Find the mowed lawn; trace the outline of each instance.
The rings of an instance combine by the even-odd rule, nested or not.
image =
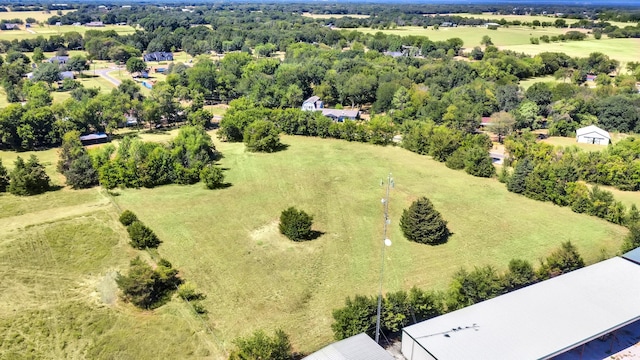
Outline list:
[[[377,294],[383,221],[381,199],[384,195],[383,179],[392,171],[395,182],[389,206],[391,221],[389,236],[394,244],[386,250],[384,291],[408,289],[412,286],[444,290],[454,272],[461,267],[492,265],[503,271],[512,258],[525,258],[535,264],[565,241],[572,241],[589,263],[615,254],[626,232],[624,228],[556,206],[509,193],[497,180],[475,178],[403,149],[312,138],[283,137],[287,150],[272,154],[247,154],[243,144],[215,143],[225,156],[220,162],[231,187],[210,192],[200,184],[189,186],[170,185],[154,189],[122,190],[113,199],[121,208],[133,211],[164,240],[158,252],[168,259],[205,293],[210,322],[228,349],[233,338],[260,328],[270,329],[281,328],[291,335],[296,350],[307,352],[315,350],[331,341],[332,310],[343,305],[346,297],[358,294],[373,295]],[[401,234],[398,224],[402,210],[418,197],[429,196],[448,222],[453,235],[446,245],[432,247],[408,242]],[[291,205],[313,214],[315,229],[324,233],[320,238],[309,242],[294,243],[279,235],[277,226],[280,212]]]
[[[636,61],[640,58],[640,39],[611,39],[604,37],[600,40],[596,40],[591,37],[582,41],[571,41],[534,45],[529,43],[515,44],[502,44],[496,43],[501,49],[514,51],[531,55],[535,55],[542,52],[561,52],[573,57],[585,57],[594,52],[601,52],[622,63],[619,69],[624,70],[624,66],[627,62]]]

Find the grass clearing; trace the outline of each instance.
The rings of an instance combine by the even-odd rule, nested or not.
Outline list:
[[[591,37],[582,41],[570,41],[535,45],[527,43],[520,44],[506,45],[498,44],[502,50],[510,50],[531,55],[535,55],[542,52],[562,52],[572,57],[585,57],[594,52],[600,52],[605,54],[612,58],[621,62],[620,69],[624,69],[627,62],[636,61],[640,56],[640,39],[614,39],[604,38],[600,40],[596,40]]]
[[[519,84],[526,90],[527,89],[531,86],[536,83],[542,82],[547,83],[550,85],[562,82],[562,80],[558,80],[553,77],[555,76],[549,75],[548,76],[536,77],[523,80],[520,80]]]
[[[427,29],[417,26],[407,26],[394,29],[385,30],[366,28],[353,29],[354,30],[372,34],[380,32],[402,36],[414,35],[417,36],[425,36],[434,41],[443,41],[456,37],[462,39],[465,48],[472,48],[479,45],[484,35],[488,35],[496,46],[500,46],[530,44],[530,38],[545,35],[552,36],[561,34],[567,31],[566,29],[546,28],[541,28],[533,29],[529,27],[520,27],[512,26],[508,28],[500,28],[496,30],[492,30],[488,29],[483,26],[461,26],[453,28],[441,28],[434,30],[432,26]],[[348,31],[350,29],[343,29]]]
[[[0,286],[0,358],[26,354],[33,356],[109,358],[172,358],[186,356],[224,358],[234,338],[263,327],[267,332],[280,327],[290,334],[296,351],[311,352],[331,341],[331,313],[348,295],[377,293],[382,232],[381,181],[392,171],[395,181],[389,208],[392,223],[389,234],[394,244],[386,250],[384,291],[418,287],[443,289],[459,266],[492,265],[502,271],[512,258],[524,258],[536,263],[564,241],[571,240],[589,263],[616,252],[627,230],[599,219],[510,193],[497,180],[475,178],[403,149],[325,139],[282,136],[289,149],[271,154],[247,153],[242,143],[214,143],[224,156],[219,162],[231,187],[211,192],[200,185],[118,190],[109,200],[106,191],[97,188],[80,191],[62,190],[25,199],[33,203],[20,207],[23,199],[6,194],[0,196],[0,207],[15,208],[0,224],[20,223],[0,245]],[[117,222],[118,213],[111,200],[121,209],[131,209],[164,240],[157,251],[208,296],[203,305],[210,311],[207,322],[217,336],[213,337],[182,302],[175,300],[154,312],[140,312],[113,299],[113,272],[123,270],[136,252],[126,246],[126,232]],[[420,195],[427,195],[448,222],[453,235],[446,245],[431,247],[405,241],[398,227],[401,211]],[[295,244],[279,234],[277,227],[280,211],[293,205],[314,216],[314,229],[324,233],[318,240]],[[178,131],[141,133],[141,139],[168,142]],[[57,218],[53,214],[65,211],[70,215]],[[13,153],[1,153],[3,160]]]
[[[553,23],[559,18],[552,15],[505,15],[495,14],[488,12],[487,12],[481,14],[461,13],[448,14],[448,15],[465,17],[466,18],[487,19],[495,22],[503,19],[510,21],[532,22],[536,20],[543,22],[548,22]],[[628,23],[612,21],[607,21],[611,24],[623,28],[626,26],[635,26],[635,23]],[[579,21],[576,19],[565,18],[566,24],[572,24]],[[428,17],[432,15],[424,15]]]
[[[298,351],[312,351],[331,340],[331,310],[342,305],[346,296],[376,293],[382,225],[379,199],[385,194],[379,182],[391,170],[397,186],[392,192],[390,210],[393,225],[389,236],[394,243],[386,256],[385,291],[407,288],[413,285],[443,289],[458,267],[489,264],[503,270],[511,258],[518,257],[536,262],[563,241],[572,240],[590,263],[600,258],[602,249],[608,256],[615,253],[626,230],[598,219],[572,213],[569,209],[535,201],[510,193],[496,180],[473,178],[461,172],[453,171],[429,159],[398,148],[385,148],[334,140],[282,137],[290,149],[274,154],[247,154],[242,144],[215,143],[225,156],[220,162],[232,187],[214,192],[207,191],[199,184],[191,186],[168,186],[155,189],[124,190],[114,200],[124,209],[131,209],[165,241],[158,251],[168,258],[209,296],[205,304],[226,342],[260,327],[281,327],[290,333]],[[447,245],[435,247],[422,246],[404,240],[397,225],[402,210],[419,195],[427,195],[448,221],[454,234]],[[277,220],[281,210],[293,205],[315,216],[315,228],[326,233],[320,239],[306,243],[292,243],[277,233]]]
[[[39,22],[45,22],[51,17],[57,15],[57,11],[46,13],[48,12],[42,11],[10,11],[6,12],[0,12],[0,20],[22,19],[26,24],[26,19],[30,17],[35,19]],[[66,14],[76,10],[61,10],[62,14]]]

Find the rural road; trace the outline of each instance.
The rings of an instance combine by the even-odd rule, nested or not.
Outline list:
[[[104,78],[116,86],[116,87],[120,85],[121,81],[109,75],[108,73],[119,69],[115,68],[107,68],[105,69],[97,69],[93,72],[98,75]]]

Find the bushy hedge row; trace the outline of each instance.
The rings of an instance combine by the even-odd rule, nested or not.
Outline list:
[[[125,137],[121,142],[114,157],[115,148],[111,146],[105,146],[97,150],[92,157],[94,168],[98,169],[100,184],[109,189],[116,187],[153,187],[172,183],[183,184],[192,184],[200,181],[202,170],[213,162],[217,155],[210,137],[202,128],[186,126],[181,128],[177,137],[167,145],[151,142],[145,142],[136,138]]]
[[[409,292],[401,291],[385,294],[382,305],[381,318],[381,331],[389,336],[396,334],[405,326],[474,304],[558,275],[584,267],[584,261],[572,244],[568,241],[547,257],[536,271],[528,261],[515,259],[510,262],[508,270],[501,274],[490,266],[476,267],[471,271],[460,269],[454,276],[446,292],[427,291],[414,287]],[[344,307],[333,310],[334,323],[332,325],[335,339],[340,340],[364,332],[374,338],[377,310],[377,297],[356,295],[353,299],[347,298]]]
[[[142,223],[133,212],[126,210],[121,215],[119,219],[122,224],[126,226],[130,239],[131,246],[137,249],[156,248],[160,245],[161,241],[153,231]]]

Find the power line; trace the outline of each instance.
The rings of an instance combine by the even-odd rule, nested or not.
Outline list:
[[[386,193],[386,197],[382,199],[383,208],[384,210],[383,214],[384,218],[383,233],[382,249],[381,254],[381,262],[380,273],[379,288],[377,310],[376,323],[375,342],[379,344],[381,316],[382,298],[382,291],[384,267],[384,258],[385,248],[391,245],[391,241],[387,237],[387,229],[390,222],[388,211],[390,189],[394,186],[394,181],[389,172],[387,182]]]

